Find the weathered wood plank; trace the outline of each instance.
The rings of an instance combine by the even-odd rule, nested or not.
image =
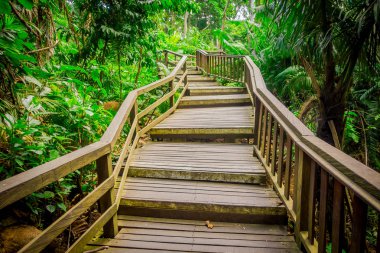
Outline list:
[[[23,198],[51,183],[57,181],[68,174],[92,162],[104,155],[110,152],[110,146],[102,142],[96,142],[85,147],[46,163],[7,179],[0,182],[0,209],[1,209],[13,203],[18,200]]]

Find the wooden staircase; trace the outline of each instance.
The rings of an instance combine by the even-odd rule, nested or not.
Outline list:
[[[150,130],[150,134],[153,140],[135,151],[131,161],[118,212],[120,233],[113,239],[98,239],[91,242],[88,247],[110,246],[105,252],[121,252],[126,249],[137,252],[299,252],[292,236],[288,236],[286,228],[287,218],[286,209],[272,188],[267,186],[265,170],[257,158],[253,156],[253,146],[246,143],[253,134],[253,111],[250,99],[245,88],[222,86],[212,78],[203,76],[200,72],[193,72],[188,76],[189,88],[188,96],[183,97],[177,110],[171,115]],[[233,143],[239,138],[247,138],[244,143]],[[206,220],[213,224],[213,228],[206,228]],[[115,188],[119,189],[119,180]]]
[[[97,185],[91,192],[64,213],[18,252],[25,253],[39,253],[64,234],[72,232],[72,225],[96,208],[100,215],[83,234],[67,245],[66,253],[98,252],[298,252],[301,247],[307,252],[325,252],[331,244],[331,252],[363,253],[369,245],[367,216],[380,216],[380,174],[317,137],[267,89],[259,69],[249,56],[227,55],[223,51],[208,52],[197,49],[195,57],[164,50],[158,60],[171,72],[160,79],[130,92],[100,140],[0,182],[0,210],[4,209],[72,173],[95,164]],[[215,77],[243,84],[245,87],[229,87],[221,85]],[[377,228],[377,245],[371,245],[380,253],[380,224]],[[141,141],[148,133],[153,140],[139,148]],[[347,207],[347,191],[352,202],[352,210]],[[286,225],[287,221],[295,229],[288,234]],[[164,105],[159,115],[155,114],[157,107]],[[329,208],[328,201],[333,198],[333,207]],[[155,102],[142,103],[146,98],[151,99]],[[351,243],[345,246],[344,237]],[[328,231],[330,220],[334,226]],[[198,69],[209,75],[204,77]]]

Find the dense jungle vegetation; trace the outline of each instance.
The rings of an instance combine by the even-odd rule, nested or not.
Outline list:
[[[160,50],[167,49],[186,54],[195,54],[196,49],[214,50],[221,49],[228,53],[249,55],[260,68],[270,90],[320,137],[376,170],[380,170],[380,67],[379,59],[380,25],[380,4],[378,0],[283,1],[223,0],[193,1],[169,0],[9,0],[0,0],[0,181],[96,141],[101,137],[128,92],[158,79],[156,60]],[[89,166],[77,173],[73,173],[42,191],[32,195],[17,205],[24,206],[19,216],[40,228],[49,224],[96,185],[93,168]],[[334,124],[338,138],[333,138],[329,122]],[[140,102],[148,103],[155,97]]]

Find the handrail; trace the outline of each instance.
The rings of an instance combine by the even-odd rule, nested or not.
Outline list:
[[[122,176],[122,180],[127,176],[130,160],[139,140],[140,136],[157,124],[174,111],[178,105],[181,98],[188,87],[186,66],[187,56],[181,54],[181,58],[169,75],[159,80],[130,92],[123,102],[114,118],[99,141],[84,147],[51,161],[9,178],[0,182],[0,209],[5,207],[21,199],[51,183],[56,181],[74,171],[96,161],[98,180],[98,185],[95,189],[68,211],[18,252],[40,252],[89,208],[95,203],[99,202],[100,211],[102,214],[98,220],[71,246],[67,252],[80,252],[84,245],[103,227],[105,237],[114,237],[117,232],[117,210],[120,202],[124,180],[121,181],[116,197],[113,189],[125,159],[127,159]],[[139,113],[137,101],[138,96],[160,87],[169,83],[169,91],[147,108],[142,108],[144,113]],[[119,139],[120,134],[126,123],[128,118],[130,119],[131,127],[116,165],[112,168],[111,156],[113,147]],[[141,128],[139,120],[168,99],[170,103],[170,109],[154,120]],[[174,86],[174,79],[182,69],[180,81]],[[183,88],[175,103],[175,94],[181,87],[182,82]]]
[[[302,243],[308,252],[325,252],[327,228],[326,217],[332,216],[333,227],[331,237],[333,252],[341,252],[343,236],[347,236],[342,225],[344,220],[344,203],[351,203],[348,199],[352,198],[352,244],[349,252],[362,252],[365,247],[365,234],[367,209],[369,204],[379,215],[380,209],[380,174],[317,137],[267,89],[263,78],[259,69],[248,56],[233,56],[227,55],[221,56],[210,54],[202,50],[197,50],[197,67],[210,75],[218,76],[230,80],[244,82],[251,97],[255,109],[254,144],[254,149],[257,156],[264,166],[275,188],[287,209],[291,218],[295,223],[295,235],[298,243]],[[327,199],[329,192],[329,187],[334,187],[333,206],[332,211],[327,205]],[[315,221],[315,210],[319,209],[318,225]],[[244,78],[233,76],[236,71],[242,72]],[[236,61],[241,61],[244,65],[238,65],[234,72],[228,67],[236,68]],[[317,241],[315,227],[318,227],[319,236]],[[320,192],[316,192],[316,184],[320,184]],[[292,192],[290,186],[293,181],[294,189]],[[329,177],[333,178],[333,186],[330,182]]]

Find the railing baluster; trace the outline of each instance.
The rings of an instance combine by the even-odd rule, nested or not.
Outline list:
[[[356,253],[365,252],[366,246],[366,241],[365,243],[366,235],[366,231],[367,215],[368,207],[366,203],[361,200],[358,196],[354,195],[352,206],[353,206],[353,212],[352,231],[352,235],[350,253]]]
[[[273,124],[274,124],[273,137],[272,157],[271,162],[271,174],[274,175],[275,175],[275,168],[277,157],[277,148],[278,130],[278,124],[276,120],[275,118]]]
[[[332,253],[341,253],[342,249],[342,243],[344,231],[343,223],[344,213],[344,208],[343,204],[344,204],[343,200],[344,186],[338,181],[334,179],[333,205],[332,222],[333,223],[332,230]]]
[[[378,221],[377,228],[377,241],[376,248],[376,252],[380,252],[380,214],[378,214],[377,217]]]
[[[96,162],[97,173],[98,181],[98,185],[99,185],[106,180],[112,175],[112,165],[111,154],[108,154],[99,158]],[[103,213],[114,204],[115,200],[114,188],[111,188],[104,196],[99,199],[99,205],[100,213]],[[118,232],[117,216],[116,214],[105,224],[104,228],[104,236],[108,238],[114,238]]]
[[[296,145],[296,151],[298,158],[296,174],[297,182],[297,186],[294,192],[295,198],[293,203],[296,203],[294,208],[297,219],[296,220],[296,233],[300,233],[302,231],[307,231],[308,227],[308,220],[310,213],[308,213],[308,206],[310,195],[309,193],[310,189],[309,185],[311,173],[312,162],[311,158],[300,149]],[[297,242],[300,246],[300,241],[298,237]]]
[[[289,135],[287,133],[286,150],[286,165],[285,169],[284,186],[285,186],[284,190],[284,194],[287,200],[288,199],[289,199],[290,181],[291,171],[292,153],[292,141]]]
[[[296,210],[298,202],[296,200],[297,196],[296,193],[297,195],[298,184],[301,184],[302,186],[302,182],[298,181],[301,180],[297,177],[301,176],[300,174],[301,172],[299,171],[300,167],[300,153],[301,151],[294,141],[293,143],[295,152],[294,153],[294,158],[295,156],[294,163],[294,175],[293,192],[293,196],[291,196],[293,199],[293,210]],[[302,167],[301,170],[302,172]],[[291,185],[291,182],[290,183]]]
[[[255,108],[255,144],[256,144],[258,149],[259,149],[261,141],[261,130],[262,120],[263,110],[263,106],[260,100],[256,97],[255,102],[256,103]]]
[[[327,209],[328,187],[328,175],[326,171],[322,168],[321,167],[321,171],[320,194],[320,199],[319,203],[320,207],[319,214],[319,231],[318,252],[320,253],[325,253],[326,251],[326,223]]]
[[[313,161],[311,161],[310,172],[309,190],[308,209],[308,237],[310,244],[314,244],[315,232],[315,201],[316,181],[316,163]]]
[[[283,127],[280,127],[280,133],[279,151],[278,160],[277,177],[277,184],[280,186],[278,187],[282,187],[282,181],[283,167],[283,163],[284,145],[284,131]]]
[[[271,143],[272,138],[273,122],[272,114],[269,114],[269,119],[267,131],[267,139],[266,152],[265,156],[266,160],[266,164],[269,166],[270,159]]]
[[[264,153],[266,142],[266,136],[267,126],[268,116],[268,112],[266,107],[264,107],[263,119],[262,124],[262,129],[261,127],[262,134],[260,144],[260,153],[263,158],[265,154]]]

